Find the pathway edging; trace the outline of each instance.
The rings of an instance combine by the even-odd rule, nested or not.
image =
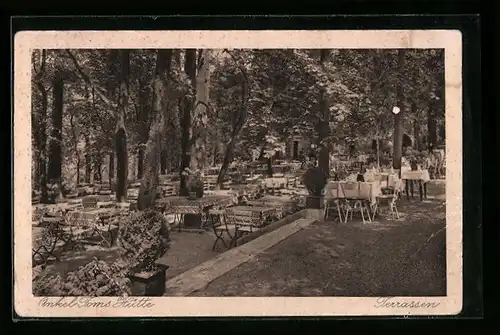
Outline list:
[[[312,219],[302,218],[261,236],[240,246],[231,249],[210,260],[203,263],[171,279],[166,282],[166,290],[169,296],[186,296],[207,286],[209,283],[252,258],[256,255],[270,248],[285,239],[310,225],[317,220]]]

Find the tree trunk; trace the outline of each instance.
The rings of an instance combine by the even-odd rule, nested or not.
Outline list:
[[[90,183],[92,171],[90,148],[90,140],[88,135],[84,133],[85,143],[85,156],[84,154],[85,162],[85,183]]]
[[[216,188],[221,190],[224,180],[225,176],[227,173],[229,166],[233,159],[233,155],[236,144],[236,137],[233,137],[228,144],[226,148],[226,150],[223,162],[220,170],[218,175]]]
[[[191,114],[193,107],[193,97],[185,97],[182,105],[183,109],[183,112],[181,120],[181,130],[182,134],[181,147],[182,148],[181,161],[180,195],[187,196],[188,192],[186,185],[186,176],[181,173],[186,169],[190,167],[191,157],[191,147],[192,119]],[[196,82],[196,49],[187,49],[185,53],[185,58],[184,71],[193,84]],[[192,87],[192,91],[196,92],[196,87]]]
[[[141,145],[138,150],[137,155],[137,178],[140,180],[142,178],[143,174],[143,168],[145,151],[143,146]]]
[[[75,150],[76,168],[76,183],[77,185],[80,181],[80,161],[81,161],[80,157],[80,153],[78,147],[78,138],[75,127],[74,122],[74,117],[73,113],[71,113],[69,121],[70,121],[71,133],[72,133],[74,149]]]
[[[427,142],[428,148],[435,148],[437,143],[437,135],[436,114],[436,107],[437,101],[434,99],[432,99],[429,105],[429,107],[427,111],[427,125],[428,131]]]
[[[172,57],[172,50],[166,49],[159,49],[157,52],[154,86],[154,99],[152,115],[152,121],[145,150],[145,156],[144,173],[142,177],[138,203],[138,209],[141,210],[153,206],[157,191],[158,183],[158,177],[160,158],[164,145],[163,132],[165,128],[165,113],[169,111],[166,103],[168,83],[164,79],[170,68]]]
[[[111,189],[113,190],[114,188],[113,184],[114,180],[114,172],[115,174],[114,167],[114,151],[112,150],[109,155],[109,165],[108,169],[109,173],[109,181]]]
[[[167,152],[166,150],[162,150],[160,160],[160,174],[165,175],[167,171]]]
[[[128,165],[127,134],[125,124],[125,117],[128,105],[128,87],[129,67],[130,63],[129,58],[129,50],[119,50],[120,71],[119,92],[119,101],[117,109],[117,121],[115,131],[115,146],[117,158],[116,199],[118,202],[122,202],[126,198],[127,192]]]
[[[193,133],[194,133],[192,141],[193,142],[190,165],[192,170],[199,170],[203,171],[206,165],[206,141],[208,118],[209,90],[209,86],[210,72],[209,68],[210,64],[209,60],[210,56],[210,49],[199,49],[198,52],[196,81],[196,101],[193,113]]]
[[[47,91],[44,86],[40,81],[37,85],[42,97],[42,106],[40,115],[39,130],[40,137],[39,148],[39,159],[38,163],[39,167],[40,183],[41,201],[46,203],[48,199],[47,186],[47,143],[46,124],[46,120],[48,105],[48,98]]]
[[[398,85],[397,92],[397,100],[399,105],[400,111],[399,113],[394,115],[394,130],[393,153],[393,169],[401,169],[402,146],[403,144],[403,131],[404,133],[403,125],[404,103],[404,94],[403,85]],[[403,71],[405,55],[406,50],[402,49],[398,49],[398,63],[399,75],[403,77]]]
[[[320,95],[320,109],[319,136],[319,148],[320,148],[318,160],[318,166],[328,177],[330,173],[329,162],[329,142],[330,124],[329,126],[330,118],[330,114],[328,98],[326,95],[326,90],[321,88]],[[323,67],[329,53],[329,49],[320,49],[320,63]]]
[[[271,178],[273,177],[272,160],[272,156],[271,156],[267,158],[267,172],[269,177]]]
[[[248,114],[249,85],[248,76],[244,67],[241,65],[239,66],[241,77],[241,87],[242,101],[240,107],[233,116],[233,127],[230,141],[227,145],[222,165],[218,175],[216,188],[218,189],[222,188],[222,185],[229,166],[233,159],[234,151],[237,139],[242,129],[246,122]],[[214,141],[214,151],[213,164],[216,164],[217,155],[219,140],[216,129]]]
[[[48,173],[48,178],[51,183],[61,183],[62,171],[62,128],[63,106],[63,86],[64,86],[62,74],[56,72],[53,82],[53,100],[52,123],[52,128],[50,144],[50,151]]]
[[[94,181],[102,182],[102,161],[100,153],[99,153],[94,156]]]

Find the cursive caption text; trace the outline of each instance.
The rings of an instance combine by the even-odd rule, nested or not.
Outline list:
[[[69,297],[51,298],[43,297],[38,303],[39,307],[56,308],[152,308],[154,304],[149,297],[126,297],[112,298],[104,299],[106,298],[83,297]]]
[[[378,298],[374,306],[374,307],[379,308],[436,308],[441,304],[438,302],[421,302],[413,300],[411,301],[398,301],[394,298]]]

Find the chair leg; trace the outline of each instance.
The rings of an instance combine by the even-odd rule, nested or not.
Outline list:
[[[375,218],[378,213],[377,214],[378,208],[378,203],[375,203],[374,207],[373,205],[372,214],[372,220],[375,220]]]
[[[400,217],[396,204],[393,205],[394,209],[394,210],[396,214],[397,219],[401,218]]]
[[[339,217],[339,221],[342,222],[343,218],[342,220],[342,216],[339,204],[337,202],[337,210]]]
[[[364,207],[362,203],[360,205],[360,210],[363,224],[367,223],[365,222],[364,211]]]

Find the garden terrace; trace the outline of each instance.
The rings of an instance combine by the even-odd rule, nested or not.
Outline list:
[[[99,295],[134,294],[155,286],[154,294],[193,294],[182,282],[201,294],[212,294],[245,271],[264,271],[238,258],[239,250],[248,258],[254,247],[271,258],[265,263],[274,268],[272,257],[296,259],[304,256],[293,248],[309,250],[307,230],[328,237],[328,227],[348,240],[382,226],[393,227],[403,220],[417,224],[430,201],[437,216],[444,213],[445,164],[444,135],[444,59],[441,50],[231,50],[186,49],[80,50],[34,50],[33,55],[33,93],[32,256],[36,294],[49,294],[50,287],[60,287],[58,293]],[[213,290],[203,288],[199,270],[209,264],[214,265]],[[316,286],[335,270],[306,259],[324,273],[309,280]],[[414,233],[402,223],[395,234]],[[262,273],[262,285],[276,285]],[[238,294],[255,294],[255,287],[244,293],[237,287]],[[306,265],[298,263],[299,271],[304,271]],[[155,285],[137,286],[153,280]],[[370,228],[355,230],[360,224]],[[360,242],[359,248],[370,247]]]

